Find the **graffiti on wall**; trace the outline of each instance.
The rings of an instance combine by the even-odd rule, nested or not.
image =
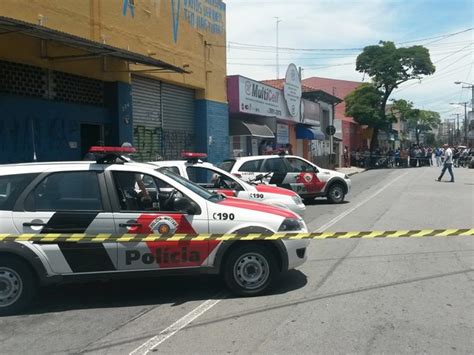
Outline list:
[[[58,116],[53,117],[47,120],[32,115],[19,117],[11,116],[6,120],[0,120],[0,133],[3,137],[0,141],[0,163],[33,162],[35,152],[39,161],[52,160],[69,160],[77,158],[77,152],[71,150],[69,146],[69,141],[78,141],[79,128],[77,122],[69,122]]]

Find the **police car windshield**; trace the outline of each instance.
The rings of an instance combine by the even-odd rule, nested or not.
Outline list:
[[[167,176],[175,180],[203,198],[210,201],[215,201],[220,200],[225,198],[221,195],[212,193],[191,181],[187,179],[164,168],[161,168],[156,170]]]

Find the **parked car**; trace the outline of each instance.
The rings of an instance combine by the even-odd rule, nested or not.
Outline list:
[[[147,234],[156,233],[167,235],[178,233],[246,233],[307,232],[304,220],[292,211],[256,202],[227,197],[209,191],[180,176],[167,171],[158,171],[151,165],[130,162],[116,155],[120,150],[107,151],[107,147],[99,147],[93,151],[104,153],[103,157],[96,161],[40,163],[7,165],[0,166],[0,234],[87,233]],[[0,243],[0,315],[15,313],[28,305],[40,286],[87,278],[99,279],[156,275],[208,273],[222,275],[227,286],[237,295],[250,296],[262,294],[274,285],[279,274],[302,264],[306,259],[307,241],[287,240],[250,242],[248,241],[199,241],[119,243],[115,242],[93,243],[59,243],[39,241],[5,241]]]
[[[261,202],[272,205],[287,208],[300,215],[304,214],[306,208],[300,196],[296,193],[290,190],[274,186],[267,185],[256,182],[249,183],[209,163],[199,160],[208,157],[204,154],[194,153],[184,153],[183,156],[186,160],[169,161],[160,161],[150,163],[161,169],[166,169],[184,177],[213,192],[223,193],[228,196]]]
[[[263,177],[266,183],[293,190],[303,198],[305,202],[309,202],[313,200],[317,197],[326,197],[331,203],[341,203],[349,192],[351,187],[351,179],[346,175],[336,171],[321,168],[307,160],[297,156],[281,154],[283,155],[270,155],[242,157],[226,160],[219,167],[246,181],[251,181],[258,177]]]

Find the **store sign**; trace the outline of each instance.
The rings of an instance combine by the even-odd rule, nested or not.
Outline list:
[[[301,81],[300,77],[299,72],[295,64],[290,64],[287,70],[285,79],[284,92],[284,96],[287,106],[289,112],[292,117],[298,121],[300,121],[301,102],[302,94],[302,90]]]
[[[304,110],[303,111],[302,116],[303,118],[301,122],[308,125],[317,126],[321,124],[321,111],[320,104],[318,103],[303,99],[302,101]]]
[[[289,142],[289,126],[285,124],[277,124],[277,144],[288,144]]]
[[[253,114],[257,115],[274,117],[282,119],[288,119],[290,116],[286,107],[282,93],[282,91],[272,87],[253,80],[242,77],[239,77],[239,112]]]

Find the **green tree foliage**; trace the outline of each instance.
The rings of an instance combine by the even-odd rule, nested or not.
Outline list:
[[[391,94],[400,84],[413,79],[419,79],[426,75],[432,75],[435,71],[435,67],[431,61],[428,49],[422,46],[414,46],[406,48],[397,48],[393,42],[387,42],[381,41],[379,45],[367,46],[357,58],[356,67],[358,71],[368,75],[371,79],[373,88],[370,89],[366,88],[353,95],[355,92],[351,93],[346,99],[346,114],[353,117],[355,121],[361,124],[366,124],[373,129],[373,133],[371,141],[371,152],[375,149],[377,145],[378,130],[385,128],[388,123],[392,121],[393,117],[389,118],[386,114],[386,108],[387,102]],[[364,110],[367,114],[371,114],[369,118],[364,118],[363,115]],[[373,106],[362,109],[361,105],[373,105]],[[380,96],[377,100],[374,97],[376,93]],[[361,99],[363,103],[357,103],[357,99]],[[378,114],[374,114],[373,110],[378,111]]]
[[[423,133],[427,133],[436,128],[440,125],[441,121],[439,113],[432,111],[417,109],[413,107],[413,103],[402,99],[400,100],[394,100],[389,112],[387,116],[395,119],[397,116],[403,121],[407,122],[408,127],[415,131],[416,139],[416,143],[420,144],[420,135]]]

